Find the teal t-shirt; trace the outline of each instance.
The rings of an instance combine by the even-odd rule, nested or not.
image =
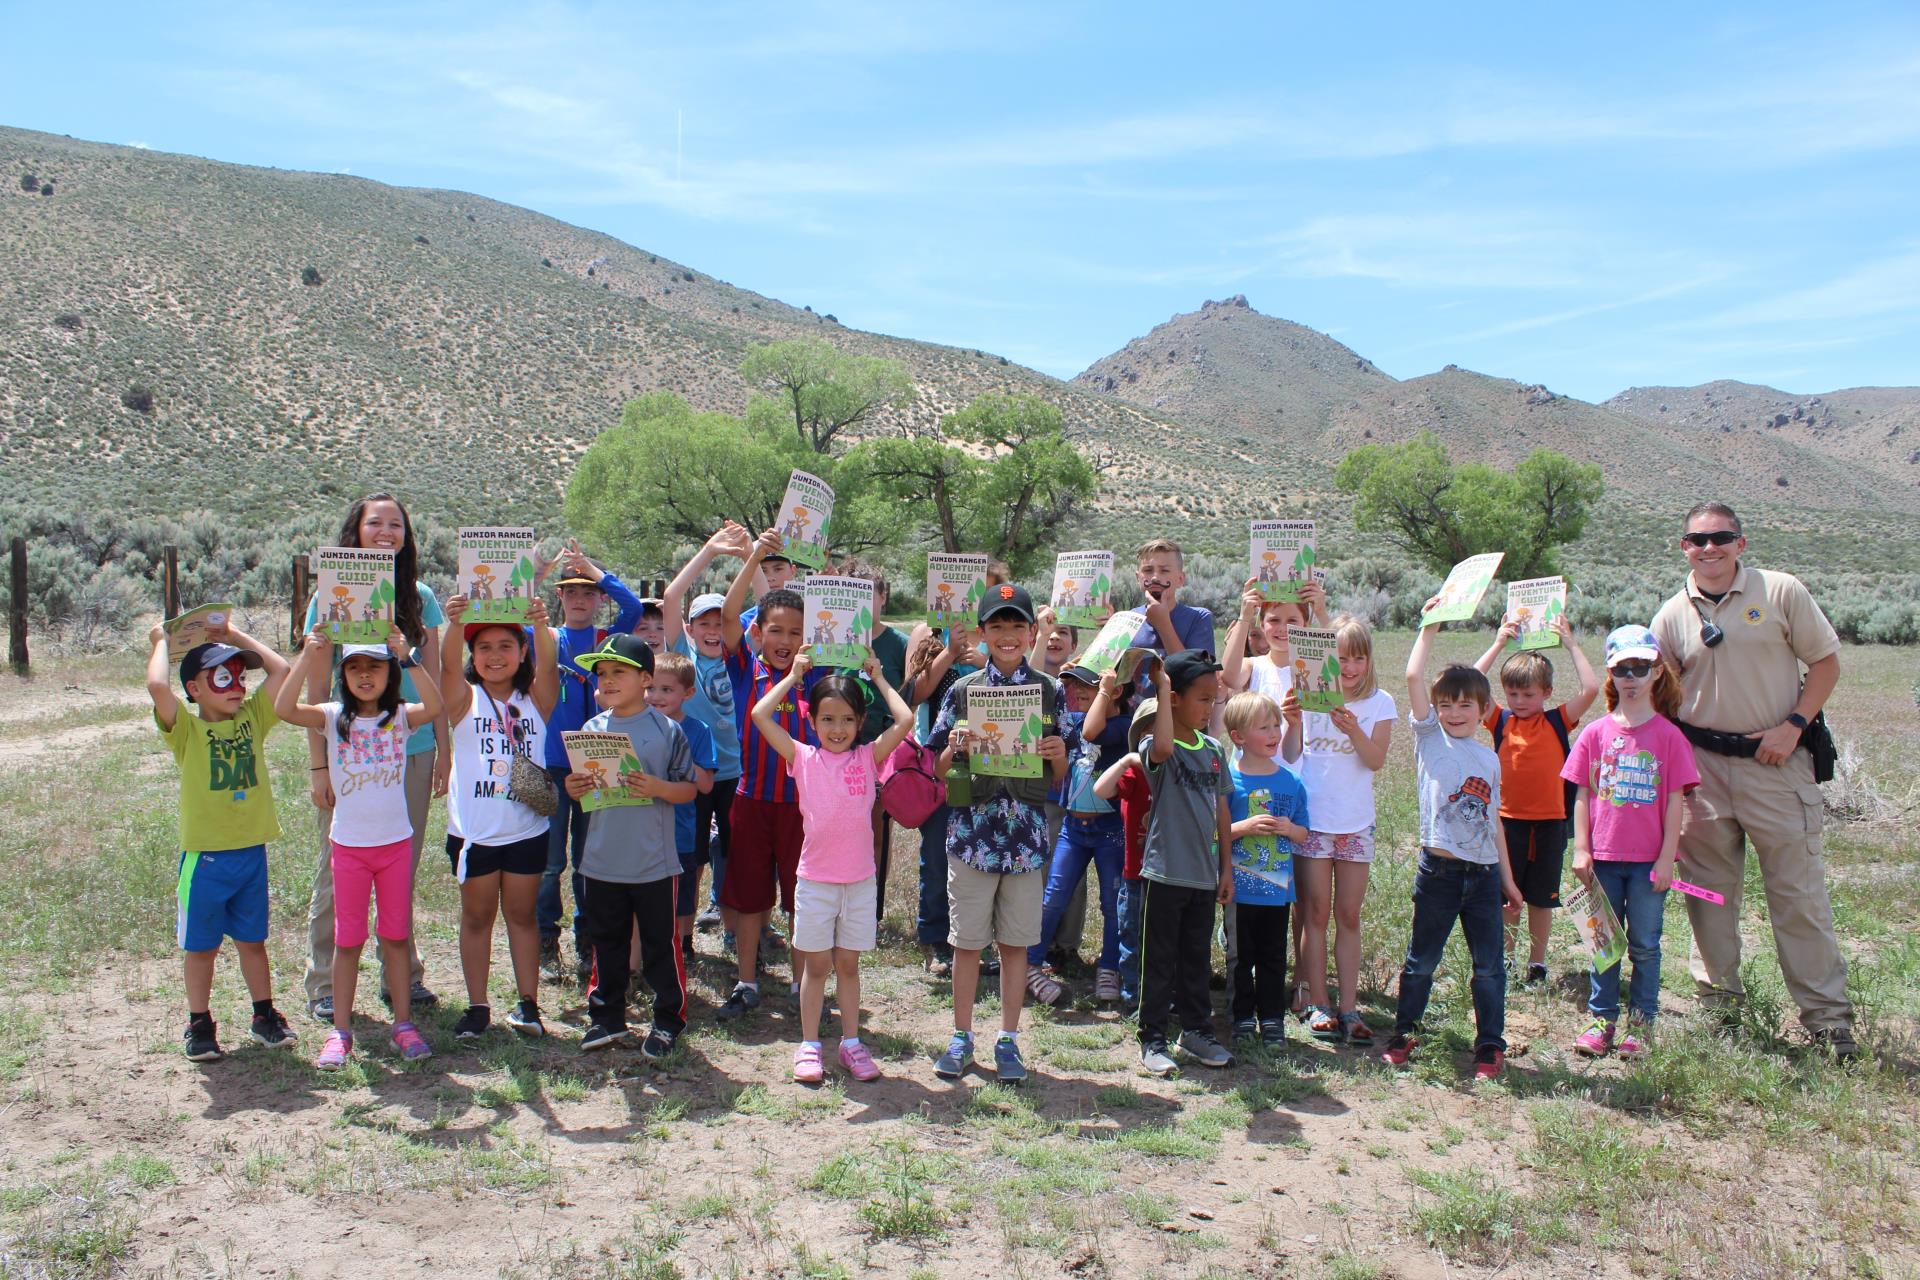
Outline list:
[[[417,582],[422,612],[422,625],[428,628],[438,628],[445,623],[445,615],[433,591],[423,582]],[[405,753],[411,757],[432,750],[436,743],[434,724],[428,721],[409,735]],[[402,669],[401,695],[404,702],[417,702],[419,694],[408,670]],[[329,671],[329,699],[333,684],[336,680],[341,651],[339,646],[334,646]],[[309,633],[317,621],[317,599],[310,602],[302,630]]]

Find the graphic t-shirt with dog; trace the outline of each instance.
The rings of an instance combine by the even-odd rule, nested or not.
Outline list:
[[[1421,844],[1476,864],[1496,864],[1499,860],[1495,834],[1500,795],[1499,758],[1489,745],[1473,737],[1453,737],[1439,724],[1437,713],[1430,708],[1426,719],[1410,719],[1415,737]]]

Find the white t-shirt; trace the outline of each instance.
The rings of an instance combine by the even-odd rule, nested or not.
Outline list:
[[[1257,655],[1243,660],[1243,667],[1247,673],[1247,691],[1266,694],[1278,705],[1282,703],[1286,695],[1292,689],[1292,670],[1290,666],[1274,662],[1266,655]]]
[[[1361,764],[1347,735],[1334,727],[1327,713],[1310,712],[1303,715],[1303,748],[1300,764],[1300,777],[1307,790],[1313,830],[1330,834],[1363,832],[1375,823],[1374,772]],[[1378,723],[1395,721],[1397,714],[1392,696],[1379,688],[1372,695],[1346,706],[1355,715],[1362,733],[1370,737]]]
[[[525,752],[544,771],[545,723],[529,692],[497,701],[504,724],[495,721],[495,702],[481,686],[475,685],[472,704],[465,716],[452,722],[453,761],[448,793],[448,833],[477,845],[500,846],[531,838],[547,830],[548,820],[520,802],[510,790],[513,751]]]
[[[343,704],[332,702],[321,705],[326,717],[325,736],[329,777],[335,798],[330,835],[332,842],[351,847],[379,847],[411,839],[412,827],[406,801],[405,782],[409,729],[403,704],[385,726],[376,717],[352,716],[345,742],[337,733]]]

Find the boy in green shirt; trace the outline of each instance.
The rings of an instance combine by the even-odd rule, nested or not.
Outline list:
[[[281,836],[266,766],[265,736],[278,721],[272,702],[291,671],[288,663],[256,639],[225,626],[209,629],[209,641],[194,648],[180,661],[180,686],[199,714],[185,714],[169,680],[167,632],[157,624],[151,631],[147,683],[157,726],[181,768],[180,855],[176,939],[184,954],[184,977],[190,1018],[184,1039],[188,1060],[207,1063],[222,1058],[210,1009],[213,970],[223,935],[234,940],[241,970],[253,1000],[252,1036],[267,1047],[292,1047],[294,1038],[285,1018],[273,1005],[269,964],[265,946],[269,918],[265,845]],[[245,671],[265,670],[264,686],[249,696],[245,688]]]

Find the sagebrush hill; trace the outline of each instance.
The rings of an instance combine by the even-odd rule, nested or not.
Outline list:
[[[1773,412],[1732,410],[1728,393],[1707,396],[1711,417],[1679,390],[1630,391],[1604,407],[1453,368],[1401,383],[1324,334],[1255,313],[1241,297],[1178,316],[1066,384],[986,352],[847,329],[830,313],[765,297],[611,238],[480,196],[232,164],[0,128],[0,513],[34,504],[154,515],[202,508],[243,527],[269,528],[380,483],[403,493],[439,524],[512,518],[553,528],[572,460],[641,391],[673,390],[697,408],[741,412],[749,395],[735,369],[750,344],[817,335],[848,351],[900,360],[916,383],[916,399],[871,429],[920,431],[987,390],[1029,391],[1053,401],[1100,471],[1102,491],[1082,530],[1089,545],[1117,545],[1165,532],[1197,549],[1241,555],[1249,516],[1312,514],[1340,538],[1347,504],[1331,487],[1331,470],[1349,448],[1435,429],[1459,457],[1511,461],[1540,445],[1602,463],[1615,501],[1574,554],[1589,563],[1634,563],[1683,503],[1710,492],[1746,503],[1819,562],[1843,567],[1867,547],[1920,566],[1920,466],[1903,452],[1920,393],[1864,390],[1801,401],[1756,387]],[[1721,437],[1706,462],[1701,434]]]

